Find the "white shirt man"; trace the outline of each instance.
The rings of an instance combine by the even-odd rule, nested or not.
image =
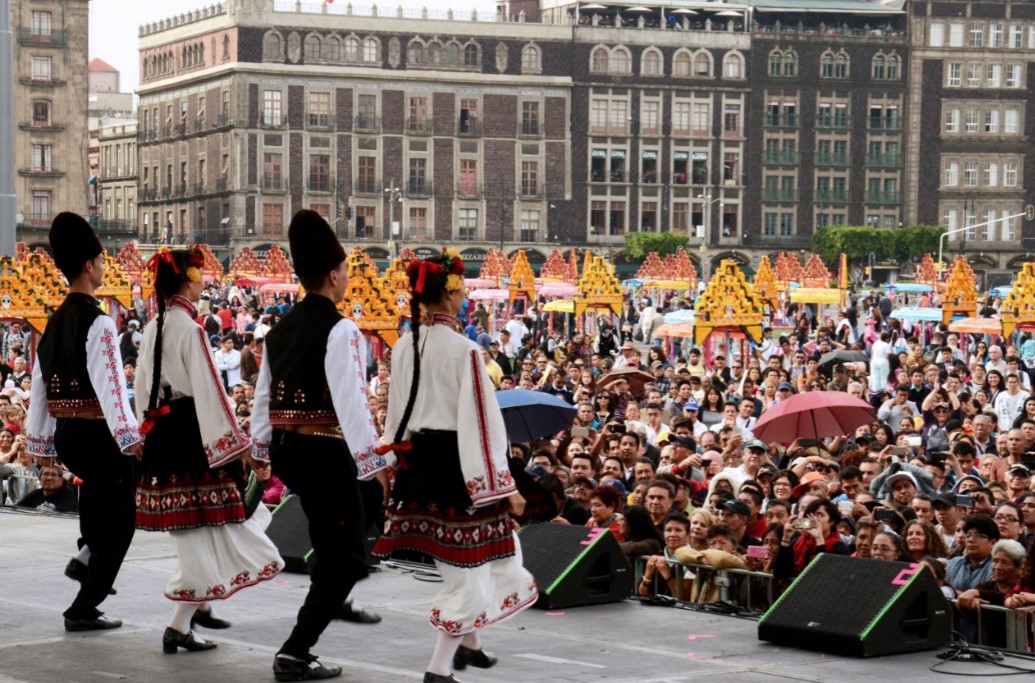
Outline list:
[[[516,345],[515,354],[520,347],[522,340],[529,332],[528,328],[523,324],[520,318],[516,315],[504,325],[505,329],[510,333],[511,343]],[[511,354],[508,351],[508,356]]]
[[[1017,375],[1011,374],[1006,377],[1006,391],[1001,393],[995,400],[994,408],[999,420],[999,425],[1004,429],[1008,429],[1023,409],[1024,400],[1031,394],[1021,390]]]
[[[232,338],[228,337],[223,339],[221,348],[215,352],[215,360],[217,369],[220,373],[227,390],[231,387],[241,382],[241,373],[240,369],[241,361],[241,355],[239,351],[234,348]]]

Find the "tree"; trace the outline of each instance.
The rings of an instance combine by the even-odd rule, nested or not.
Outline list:
[[[836,263],[840,253],[845,253],[852,264],[865,264],[872,253],[877,261],[895,260],[901,264],[914,262],[925,253],[936,253],[942,228],[938,226],[919,225],[896,228],[875,228],[867,226],[826,226],[812,235],[812,248],[828,264]]]
[[[669,254],[675,254],[680,248],[687,249],[687,236],[671,233],[637,232],[639,233],[626,233],[625,238],[625,254],[630,259],[642,259],[650,252],[656,252],[659,256],[663,257]]]
[[[940,238],[944,231],[943,227],[931,225],[919,225],[901,228],[895,231],[894,258],[900,263],[914,262],[921,258],[925,253],[937,254]]]

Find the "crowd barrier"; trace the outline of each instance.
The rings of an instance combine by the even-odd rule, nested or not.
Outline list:
[[[741,616],[756,617],[764,613],[772,604],[775,599],[772,574],[740,569],[719,569],[711,565],[697,564],[685,564],[671,559],[666,562],[672,570],[675,585],[673,591],[655,573],[651,596],[633,595],[640,599],[689,608],[702,608]],[[638,557],[635,566],[635,586],[640,586],[647,557]]]
[[[976,625],[976,644],[1006,651],[1027,654],[1035,654],[1035,607],[1028,607],[1013,609],[987,604],[973,612],[954,610],[954,615],[958,624],[962,615],[964,619],[973,614],[973,621]]]

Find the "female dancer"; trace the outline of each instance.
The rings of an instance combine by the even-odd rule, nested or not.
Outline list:
[[[456,317],[464,300],[461,259],[455,249],[445,251],[436,259],[411,262],[408,271],[411,293],[412,333],[394,346],[386,432],[396,441],[385,448],[396,451],[398,471],[383,535],[375,547],[375,554],[383,557],[398,549],[418,550],[434,557],[444,583],[432,606],[430,623],[441,632],[424,678],[424,683],[455,683],[450,668],[491,667],[497,660],[482,650],[479,630],[511,616],[534,603],[537,595],[534,579],[522,566],[520,546],[512,531],[511,512],[521,515],[524,505],[508,466],[507,438],[502,415],[492,393],[492,386],[476,344],[461,334]],[[427,323],[420,321],[424,307]]]
[[[213,616],[209,602],[231,596],[240,589],[274,577],[284,566],[274,545],[263,533],[271,514],[261,504],[247,520],[242,494],[246,480],[242,459],[250,462],[251,439],[239,428],[229,399],[223,388],[204,330],[194,322],[195,306],[202,288],[202,252],[197,249],[159,252],[148,264],[153,273],[159,315],[144,328],[136,379],[138,416],[145,439],[136,500],[138,529],[170,532],[179,562],[164,595],[178,604],[163,637],[164,652],[209,650],[217,645],[194,636],[191,625],[225,629],[230,624]]]

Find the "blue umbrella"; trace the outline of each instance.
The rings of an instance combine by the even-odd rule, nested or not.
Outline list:
[[[902,293],[927,293],[932,291],[932,287],[926,284],[912,283],[893,283],[884,285],[885,290],[893,290]]]
[[[930,307],[903,307],[892,311],[889,317],[894,319],[903,320],[926,321],[942,321],[942,309]]]
[[[1003,286],[999,286],[994,288],[990,291],[990,295],[1004,299],[1008,296],[1012,289],[1012,285],[1007,285]]]
[[[504,418],[507,434],[511,442],[517,443],[535,440],[570,428],[577,413],[576,408],[562,399],[544,392],[519,389],[496,391],[496,396]]]
[[[695,322],[695,311],[691,309],[681,309],[664,315],[663,320],[664,323]]]

